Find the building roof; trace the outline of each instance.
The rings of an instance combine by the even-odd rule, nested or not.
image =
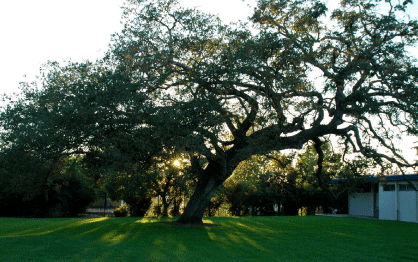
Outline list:
[[[391,176],[381,177],[380,176],[380,181],[405,181],[405,179],[403,175],[389,175]],[[418,174],[407,174],[406,177],[409,180],[418,180]]]
[[[376,182],[382,182],[387,181],[385,182],[396,181],[405,181],[405,179],[403,175],[392,175],[388,176],[368,176],[367,181],[367,183]],[[418,174],[407,174],[406,177],[409,180],[418,180]],[[330,181],[334,184],[339,182],[345,180],[344,178],[334,178]]]

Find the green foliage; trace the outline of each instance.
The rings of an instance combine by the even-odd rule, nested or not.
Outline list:
[[[110,198],[116,200],[123,200],[128,206],[129,212],[131,216],[136,216],[141,217],[145,215],[151,205],[151,200],[153,195],[152,188],[150,188],[150,181],[146,179],[146,177],[142,172],[134,173],[129,173],[117,172],[119,173],[108,174],[105,187],[108,193]]]
[[[209,203],[205,212],[204,216],[208,217],[212,217],[217,215],[216,214],[225,202],[225,193],[224,195],[221,189],[219,189],[211,199]]]
[[[134,196],[130,197],[125,200],[127,203],[130,216],[137,217],[144,217],[149,209],[152,203],[152,198],[150,197],[137,196]]]
[[[290,189],[288,185],[282,181],[274,181],[271,170],[272,166],[269,160],[264,157],[254,156],[253,157],[239,165],[235,171],[233,176],[226,182],[222,192],[225,196],[225,201],[229,206],[229,210],[231,214],[236,216],[245,215],[261,216],[270,215],[283,215],[284,213],[279,210],[279,206],[291,203],[286,194]],[[285,193],[284,189],[285,187],[287,191]],[[297,209],[296,205],[293,206]]]
[[[3,173],[0,177],[0,216],[48,217],[58,217],[77,216],[85,211],[88,205],[95,200],[95,193],[92,182],[87,178],[82,175],[77,159],[66,159],[58,160],[54,163],[43,161],[35,156],[26,155],[23,151],[17,159],[15,150],[5,150],[1,152],[0,169]]]
[[[123,204],[122,205],[115,209],[114,212],[114,216],[117,217],[127,217],[129,215],[128,206],[129,205]]]
[[[159,159],[156,163],[150,170],[151,175],[149,177],[151,181],[151,186],[154,192],[155,196],[158,196],[160,201],[161,207],[156,207],[162,211],[156,215],[165,217],[169,215],[176,216],[180,216],[180,206],[183,202],[185,197],[188,197],[192,188],[194,187],[196,182],[190,169],[191,169],[187,155],[178,153],[176,154],[169,154],[164,157]]]
[[[157,197],[161,198],[161,206],[157,206],[152,212],[158,216],[168,216],[170,211],[173,216],[178,216],[180,211],[180,204],[183,203],[184,197],[189,189],[193,184],[193,180],[190,176],[187,165],[187,161],[183,160],[179,166],[175,166],[166,159],[161,158],[159,159],[153,159],[153,164],[145,170],[134,169],[126,172],[110,172],[105,174],[106,179],[105,188],[111,198],[124,201],[128,204],[131,216],[144,216],[152,203],[152,198]]]

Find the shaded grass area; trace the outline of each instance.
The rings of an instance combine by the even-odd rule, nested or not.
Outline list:
[[[351,218],[315,217],[253,217],[231,218],[207,218],[204,222],[222,225],[218,227],[183,227],[166,225],[158,222],[169,220],[153,218],[86,218],[64,219],[34,219],[0,218],[0,261],[418,261],[418,224]]]

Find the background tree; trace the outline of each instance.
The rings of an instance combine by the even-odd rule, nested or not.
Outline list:
[[[362,190],[364,182],[372,175],[379,175],[375,168],[376,164],[371,159],[357,158],[344,160],[342,152],[332,147],[328,140],[321,146],[324,153],[323,170],[318,179],[317,154],[312,142],[308,143],[303,150],[290,152],[286,154],[280,154],[276,152],[261,156],[254,156],[242,162],[235,170],[232,176],[224,183],[221,193],[224,197],[224,202],[228,207],[231,215],[299,215],[301,210],[303,214],[313,214],[318,211],[328,213],[332,211],[346,214],[348,210],[348,196],[350,192]]]
[[[170,208],[172,216],[178,216],[180,211],[180,205],[184,203],[184,198],[188,193],[189,187],[193,186],[194,180],[189,171],[188,160],[183,158],[181,154],[173,154],[166,155],[169,159],[165,158],[161,159],[152,169],[149,178],[151,181],[153,190],[156,196],[158,196],[161,201],[162,212],[159,211],[161,207],[157,205],[157,214],[168,217]]]
[[[229,206],[229,210],[231,214],[236,216],[245,215],[272,215],[279,214],[280,210],[275,211],[275,207],[278,209],[284,202],[285,195],[284,188],[288,178],[287,174],[275,172],[274,163],[272,164],[270,160],[263,156],[256,155],[241,163],[235,170],[232,176],[225,182],[221,192],[224,196],[225,203]]]
[[[323,141],[320,149],[313,143],[308,143],[305,149],[299,153],[297,160],[292,168],[292,172],[297,179],[299,185],[303,188],[301,206],[306,207],[306,214],[314,214],[317,208],[321,206],[325,213],[330,213],[332,209],[339,207],[338,212],[344,212],[348,211],[345,203],[348,203],[348,194],[350,191],[357,190],[359,186],[363,181],[362,177],[368,177],[373,174],[368,171],[371,164],[363,159],[344,159],[344,155],[338,152],[338,149],[334,149],[329,141]],[[322,166],[316,165],[320,157],[316,150],[322,151]]]
[[[108,179],[107,179],[105,188],[108,193],[110,198],[114,200],[123,200],[128,206],[128,211],[131,216],[139,217],[143,217],[147,212],[151,206],[152,202],[152,198],[154,197],[153,190],[151,186],[151,182],[147,179],[147,175],[141,172],[118,172],[113,174],[108,174]]]
[[[84,174],[80,159],[74,158],[66,158],[54,162],[50,161],[46,161],[35,154],[30,155],[26,152],[15,149],[11,150],[3,148],[0,152],[0,216],[48,217],[60,217],[77,216],[81,214],[86,210],[87,206],[95,200],[96,194],[94,187],[96,182]]]

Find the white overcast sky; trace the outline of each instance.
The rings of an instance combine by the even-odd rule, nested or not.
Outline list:
[[[120,7],[125,0],[0,0],[0,94],[18,92],[19,81],[31,81],[39,72],[40,66],[49,60],[59,62],[70,59],[74,61],[81,61],[85,59],[94,60],[100,57],[106,51],[111,39],[111,35],[121,29],[120,19],[122,14]],[[251,14],[251,9],[241,0],[179,0],[183,5],[189,7],[195,6],[206,12],[218,14],[224,22],[244,20]],[[411,15],[418,17],[418,6],[416,2]],[[255,0],[247,0],[247,2],[255,3]],[[336,0],[329,0],[330,4]]]
[[[20,81],[33,79],[39,72],[40,66],[48,61],[62,61],[70,58],[74,61],[81,61],[85,59],[94,60],[102,55],[107,49],[112,34],[121,29],[120,19],[122,14],[120,7],[125,0],[8,0],[0,0],[0,94],[17,92]],[[250,9],[242,0],[180,0],[184,6],[195,6],[207,12],[218,13],[225,22],[246,18],[250,13]]]

